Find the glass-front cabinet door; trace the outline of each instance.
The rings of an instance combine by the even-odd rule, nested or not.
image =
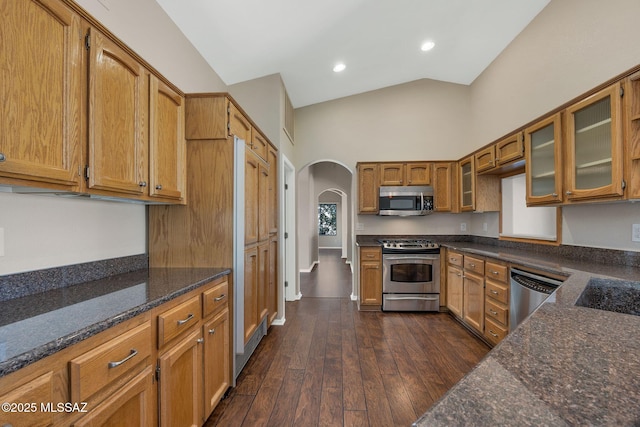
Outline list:
[[[543,204],[562,202],[562,147],[561,114],[557,113],[525,129],[526,175],[526,199],[528,205]]]
[[[474,157],[472,156],[460,161],[460,179],[459,177],[460,185],[460,205],[461,211],[471,211],[475,210],[475,199],[474,195],[475,183],[475,178]]]
[[[621,85],[617,83],[566,109],[567,131],[567,137],[566,196],[568,200],[573,200],[617,196],[623,196],[622,180],[623,160],[621,106]]]

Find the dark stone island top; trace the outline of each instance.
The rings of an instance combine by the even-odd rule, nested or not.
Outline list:
[[[610,285],[613,290],[609,297],[628,305],[622,309],[632,312],[640,307],[640,274],[640,253],[564,246],[559,248],[496,242],[489,239],[467,239],[454,236],[427,236],[449,248],[509,262],[517,265],[567,276],[565,282],[545,302],[498,345],[470,372],[413,424],[417,427],[444,426],[640,426],[640,316],[578,306],[584,289],[594,284],[599,287]],[[358,236],[358,246],[377,246],[377,236]],[[635,294],[628,300],[615,293],[628,291],[630,286]],[[607,298],[597,294],[596,298]]]
[[[0,377],[6,375],[155,307],[201,286],[219,277],[229,274],[232,270],[221,268],[182,268],[144,269],[134,271],[15,298],[0,302]]]

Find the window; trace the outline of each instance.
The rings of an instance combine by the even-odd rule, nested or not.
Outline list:
[[[318,205],[318,213],[319,235],[333,236],[337,235],[337,203],[322,203]]]
[[[526,207],[526,182],[525,173],[502,178],[501,183],[502,198],[501,215],[501,226],[500,237],[512,240],[535,240],[553,243],[559,243],[560,227],[557,219],[560,214],[560,208],[552,207]]]

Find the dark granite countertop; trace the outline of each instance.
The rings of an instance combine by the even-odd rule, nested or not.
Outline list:
[[[591,278],[601,278],[600,283],[618,279],[640,281],[640,269],[636,267],[599,262],[585,258],[575,259],[509,248],[465,242],[442,242],[443,246],[564,275],[568,278],[540,307],[491,351],[479,365],[448,392],[413,425],[420,427],[461,425],[468,426],[502,425],[523,426],[609,425],[614,426],[640,426],[640,316],[619,313],[577,306],[576,302]]]
[[[232,270],[221,268],[169,268],[165,269],[144,269],[22,297],[0,302],[0,377],[8,374],[109,328],[201,286],[219,277],[229,274]]]

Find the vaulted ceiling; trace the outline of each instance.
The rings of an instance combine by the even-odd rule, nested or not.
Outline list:
[[[551,0],[246,0],[156,0],[226,84],[230,85],[277,73],[281,75],[290,98],[295,108],[424,78],[468,85],[472,83],[499,54]],[[430,51],[422,51],[421,47],[428,40],[436,44]],[[333,72],[333,66],[341,62],[347,67],[341,72]]]

